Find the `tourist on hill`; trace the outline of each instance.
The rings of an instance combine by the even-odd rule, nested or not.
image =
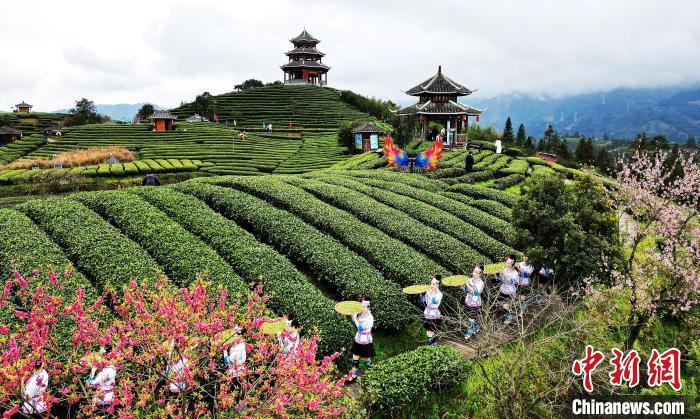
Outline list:
[[[40,415],[47,411],[47,405],[45,399],[45,392],[48,386],[49,376],[47,372],[43,367],[43,361],[37,361],[34,366],[33,373],[32,375],[25,383],[22,390],[22,396],[24,400],[21,411],[28,415]]]
[[[300,337],[297,330],[293,326],[292,320],[286,320],[286,326],[284,332],[278,332],[278,340],[284,354],[287,354],[295,352],[299,344]]]
[[[373,325],[373,317],[370,310],[370,301],[362,299],[362,312],[358,315],[353,313],[352,319],[357,328],[357,330],[351,350],[353,360],[352,362],[353,368],[351,374],[351,378],[347,381],[352,382],[358,377],[359,373],[360,358],[364,359],[366,368],[371,367],[372,363],[371,358],[375,356],[375,351],[373,343],[372,329]]]
[[[98,392],[93,399],[93,403],[102,407],[111,405],[114,397],[114,390],[117,372],[116,368],[108,357],[108,353],[112,351],[110,346],[100,348],[100,355],[107,357],[107,365],[101,369],[99,373],[95,376],[96,369],[92,369],[90,377],[87,381],[88,386],[94,389]]]
[[[440,275],[434,275],[431,280],[430,288],[422,297],[425,303],[424,316],[423,324],[427,331],[428,340],[426,344],[435,346],[438,343],[435,334],[439,329],[441,321],[441,313],[439,309],[443,295],[439,289],[439,285],[441,277]]]
[[[471,277],[467,282],[464,287],[466,295],[465,299],[465,303],[467,307],[467,313],[469,317],[468,324],[468,329],[464,339],[468,340],[476,334],[480,329],[478,322],[480,311],[482,304],[482,295],[485,285],[481,275],[482,271],[479,265],[477,264],[474,269]]]
[[[160,181],[154,174],[150,173],[143,178],[142,182],[142,186],[158,186],[160,185]]]
[[[497,154],[501,154],[502,152],[502,144],[500,139],[497,139],[494,144],[495,146],[496,152]]]
[[[273,124],[269,123],[267,125],[267,130],[270,134],[272,131],[272,125]]]
[[[514,268],[514,260],[509,257],[506,260],[506,266],[500,275],[501,283],[499,297],[500,302],[504,315],[504,324],[510,324],[513,319],[512,313],[510,307],[513,298],[517,292],[516,285],[515,285],[519,278],[519,273]]]
[[[472,171],[474,163],[474,158],[471,151],[470,149],[465,159],[465,169],[466,173],[470,173]]]

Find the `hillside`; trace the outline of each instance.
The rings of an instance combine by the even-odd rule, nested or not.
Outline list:
[[[239,92],[233,92],[213,97],[216,102],[215,108],[221,122],[227,119],[231,124],[235,119],[238,126],[258,128],[264,123],[272,123],[274,128],[280,128],[287,127],[290,122],[296,127],[313,128],[337,128],[343,120],[358,118],[366,115],[341,101],[339,92],[335,89],[310,85],[283,85],[281,86],[267,86]],[[186,104],[171,111],[175,115],[186,117],[194,114],[191,104]]]
[[[306,331],[318,327],[324,353],[342,348],[350,341],[353,332],[348,321],[333,311],[334,302],[369,296],[380,330],[401,330],[416,319],[408,297],[400,291],[403,286],[424,282],[432,273],[445,275],[469,272],[475,264],[497,261],[505,254],[519,254],[509,243],[510,209],[517,198],[517,184],[530,173],[560,170],[536,159],[514,159],[487,151],[476,154],[475,177],[461,173],[464,152],[445,153],[444,167],[430,177],[387,170],[356,170],[361,164],[350,163],[347,170],[327,170],[301,175],[259,177],[239,176],[201,178],[162,188],[133,188],[117,191],[80,193],[64,198],[37,199],[0,212],[0,267],[6,276],[13,260],[22,270],[49,264],[55,267],[72,263],[78,271],[77,278],[87,278],[95,291],[124,283],[132,277],[151,278],[159,268],[174,282],[181,285],[194,279],[197,272],[207,271],[209,280],[235,291],[260,278],[274,296],[271,308],[296,318]]]
[[[53,179],[74,175],[109,176],[137,175],[148,171],[162,173],[181,170],[171,170],[169,160],[202,161],[195,169],[210,174],[240,174],[299,173],[328,167],[346,158],[348,149],[337,146],[337,129],[343,121],[368,116],[342,102],[335,90],[310,86],[263,87],[262,88],[216,96],[220,124],[206,123],[187,124],[182,117],[176,122],[176,130],[171,132],[151,132],[149,123],[132,125],[114,124],[99,124],[65,128],[62,136],[26,146],[19,143],[0,148],[0,162],[8,162],[16,159],[48,158],[62,151],[112,145],[125,147],[134,152],[141,164],[138,169],[120,164],[110,166],[106,164],[73,170],[63,169],[50,169],[31,171],[0,171],[0,181],[8,182]],[[172,111],[181,117],[192,115],[188,104]],[[268,133],[256,128],[264,121],[273,123],[274,133]],[[249,133],[246,139],[238,138],[239,131],[244,129]],[[294,128],[286,127],[293,120]],[[228,127],[223,124],[224,120],[229,120]],[[232,126],[235,118],[237,126]]]
[[[474,99],[471,105],[487,109],[482,116],[483,123],[502,130],[506,117],[511,116],[515,129],[521,122],[525,124],[528,134],[536,138],[541,137],[548,124],[552,124],[559,132],[579,133],[602,138],[606,133],[613,138],[631,138],[643,131],[649,134],[663,134],[673,141],[685,143],[689,134],[700,138],[700,90],[696,87],[667,87],[663,88],[633,89],[616,89],[611,91],[582,94],[558,98],[520,94],[509,94],[483,100]]]

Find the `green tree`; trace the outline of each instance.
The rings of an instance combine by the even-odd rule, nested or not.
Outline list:
[[[523,144],[524,147],[529,150],[534,150],[534,147],[533,140],[532,136],[527,136]]]
[[[208,92],[204,92],[196,97],[194,102],[192,103],[192,107],[194,112],[211,119],[213,118],[213,115],[216,111],[216,101],[214,97]]]
[[[543,137],[544,145],[544,150],[549,151],[554,151],[558,148],[559,142],[559,135],[554,129],[552,125],[548,125]]]
[[[255,79],[247,79],[249,80],[245,80],[242,84],[234,85],[234,89],[238,91],[242,91],[264,86],[264,83],[262,81]]]
[[[593,164],[595,159],[595,151],[592,143],[592,139],[588,137],[582,137],[579,141],[575,150],[574,154],[577,161],[583,164]]]
[[[142,119],[146,119],[148,118],[154,113],[155,109],[153,105],[151,104],[145,104],[139,109],[138,114],[138,116]]]
[[[526,135],[525,128],[523,123],[522,122],[519,126],[519,127],[517,132],[515,141],[517,146],[522,146],[525,144],[526,140]]]
[[[599,171],[603,173],[609,173],[613,168],[613,162],[609,155],[608,150],[604,147],[600,147],[596,153],[595,164]]]
[[[618,253],[616,213],[602,186],[589,176],[585,176],[568,186],[560,175],[550,175],[530,178],[523,188],[523,194],[513,209],[513,223],[516,229],[516,246],[526,250],[535,266],[548,266],[555,270],[556,280],[555,284],[562,290],[579,287],[583,279],[595,275],[603,275],[606,269],[600,256],[617,257]]]
[[[697,145],[695,139],[693,135],[689,135],[686,144],[686,148],[691,150],[697,148]]]
[[[77,100],[75,106],[69,112],[69,116],[66,121],[66,125],[73,126],[97,123],[101,122],[101,116],[96,111],[94,102],[84,98]]]
[[[505,143],[512,144],[515,140],[513,132],[512,122],[510,117],[507,117],[502,135],[502,141]]]

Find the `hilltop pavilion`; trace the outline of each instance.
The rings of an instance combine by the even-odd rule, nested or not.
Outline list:
[[[28,113],[30,112],[33,105],[31,105],[23,101],[20,103],[15,105],[15,109],[14,112]]]
[[[296,84],[303,83],[323,86],[327,85],[327,73],[330,67],[322,63],[322,58],[325,54],[317,50],[316,46],[320,41],[312,36],[304,29],[298,36],[290,40],[294,48],[286,53],[289,59],[289,62],[281,66],[284,73],[284,84]]]
[[[475,92],[455,82],[443,74],[439,65],[437,74],[405,92],[406,94],[419,97],[418,103],[398,110],[397,114],[402,116],[417,115],[421,125],[421,139],[426,140],[430,120],[444,124],[447,136],[446,145],[465,145],[467,140],[467,129],[470,116],[475,117],[477,122],[482,111],[458,102],[457,98],[461,96],[467,96]]]

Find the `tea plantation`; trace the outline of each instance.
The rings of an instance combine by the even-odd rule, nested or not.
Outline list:
[[[63,151],[113,145],[125,147],[136,153],[138,161],[202,161],[195,167],[188,166],[185,170],[198,170],[206,174],[229,175],[254,175],[274,173],[291,174],[326,168],[346,159],[348,150],[337,145],[337,130],[342,122],[358,118],[367,118],[367,115],[343,103],[335,89],[302,86],[267,87],[215,96],[220,123],[186,123],[185,118],[193,114],[190,105],[184,105],[171,112],[181,117],[176,122],[176,130],[168,132],[152,132],[148,122],[133,125],[113,124],[95,124],[62,129],[62,136],[46,140],[41,136],[32,136],[0,148],[0,164],[20,159],[49,158]],[[75,171],[47,169],[41,172],[23,173],[0,171],[3,181],[32,181],[32,176],[37,175],[34,180],[55,179],[65,176],[82,175],[119,176],[138,175],[146,169],[137,172],[118,165],[110,168],[94,167]],[[163,170],[157,167],[152,170],[157,173],[182,171],[176,163],[172,169],[166,163]],[[261,128],[263,122],[272,123],[274,131],[270,134]],[[46,121],[38,116],[30,119],[42,126]],[[19,129],[32,125],[25,121],[14,126]],[[245,130],[248,138],[242,139],[237,135]]]

